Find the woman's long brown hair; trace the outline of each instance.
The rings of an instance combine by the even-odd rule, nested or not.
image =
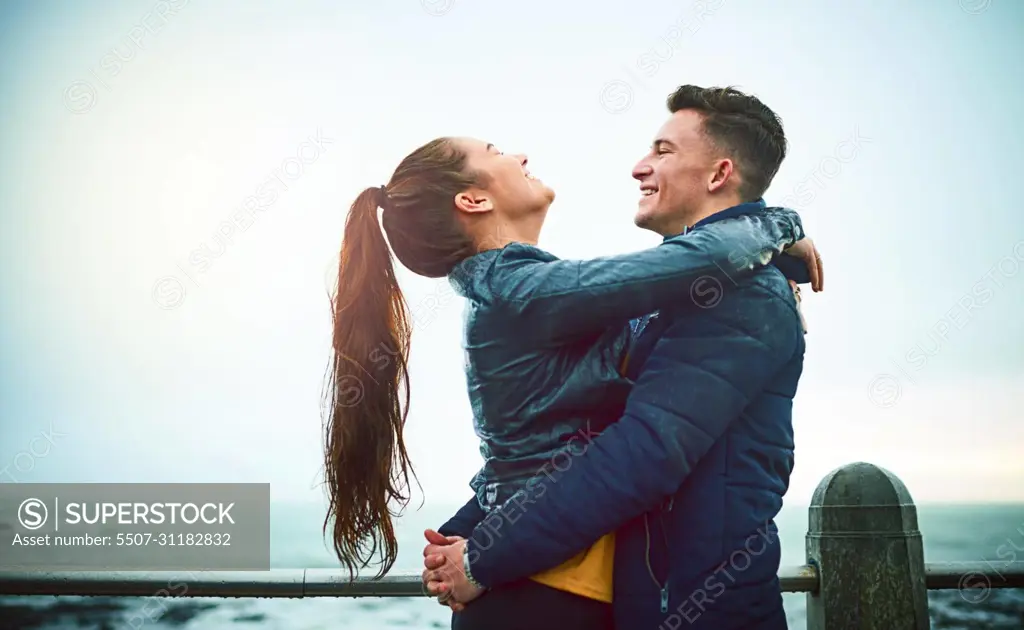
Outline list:
[[[392,568],[398,552],[393,520],[408,503],[409,476],[416,478],[402,437],[409,404],[408,360],[412,327],[408,307],[397,281],[392,255],[377,218],[377,207],[383,207],[382,222],[396,256],[413,272],[429,277],[442,277],[476,250],[454,215],[454,197],[480,179],[466,170],[466,157],[453,140],[442,138],[422,146],[403,160],[386,188],[367,188],[354,200],[345,223],[336,294],[332,299],[333,353],[325,398],[328,414],[325,425],[325,478],[329,501],[324,533],[333,519],[333,548],[352,579],[358,568],[367,566],[378,554],[381,560],[380,578]]]

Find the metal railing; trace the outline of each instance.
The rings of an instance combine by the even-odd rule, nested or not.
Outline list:
[[[256,571],[70,572],[0,572],[0,594],[11,595],[68,596],[122,596],[147,597],[155,594],[184,597],[244,597],[267,598],[342,597],[425,597],[419,572],[396,572],[377,580],[360,576],[350,583],[347,572],[328,569],[276,569],[262,572]],[[965,580],[966,575],[987,588],[1024,588],[1024,562],[1015,562],[997,569],[984,562],[944,563],[925,564],[925,581],[928,589],[970,589]],[[779,574],[782,591],[789,593],[817,593],[820,578],[813,565],[781,567]]]

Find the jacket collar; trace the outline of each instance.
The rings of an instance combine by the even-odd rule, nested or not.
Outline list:
[[[762,198],[752,202],[748,202],[727,208],[708,216],[691,226],[686,226],[681,234],[686,234],[694,229],[717,221],[744,215],[747,215],[763,211],[767,207],[763,198]],[[677,234],[664,237],[665,240],[679,235]]]

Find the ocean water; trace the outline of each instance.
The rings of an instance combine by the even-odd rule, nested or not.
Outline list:
[[[315,598],[291,600],[251,599],[160,599],[158,604],[145,598],[0,597],[0,628],[52,630],[118,630],[122,628],[197,630],[298,630],[341,629],[364,630],[449,628],[449,610],[426,598]],[[919,506],[919,519],[924,538],[926,561],[988,561],[996,571],[1024,547],[1024,506]],[[1024,590],[993,589],[987,592],[973,591],[969,602],[956,591],[929,591],[933,629],[1024,629]],[[272,568],[337,568],[337,564],[320,531],[324,512],[320,505],[276,505],[272,509],[271,558]],[[395,571],[419,571],[422,566],[422,529],[439,526],[456,507],[433,506],[409,511],[398,522],[400,549]],[[777,521],[783,546],[783,564],[801,564],[804,560],[804,537],[807,526],[806,507],[785,507]],[[792,630],[805,630],[805,594],[786,594],[784,598]],[[1024,551],[1015,559],[1024,560]]]

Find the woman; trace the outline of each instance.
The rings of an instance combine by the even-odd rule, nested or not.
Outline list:
[[[402,435],[409,397],[407,363],[411,330],[408,311],[396,279],[388,244],[405,267],[426,278],[448,276],[456,291],[469,300],[464,334],[469,392],[485,465],[471,483],[485,512],[525,489],[544,463],[580,430],[597,431],[617,419],[631,384],[619,372],[629,331],[628,321],[670,303],[701,277],[737,277],[767,263],[771,257],[804,237],[797,214],[784,209],[715,222],[689,236],[668,239],[659,247],[630,254],[584,261],[561,261],[534,246],[555,193],[525,170],[526,157],[506,155],[480,140],[441,138],[419,148],[403,160],[386,186],[363,190],[347,215],[334,305],[333,357],[324,467],[330,502],[324,531],[333,519],[333,548],[350,573],[381,555],[381,576],[392,567],[398,551],[389,504],[406,505],[410,464]],[[470,604],[452,623],[459,628],[500,628],[503,620],[492,603],[515,591],[517,627],[601,628],[610,626],[612,537],[607,537],[576,559],[540,575],[518,589],[497,590],[482,597],[493,605]],[[803,257],[814,251],[805,240],[798,250]]]

